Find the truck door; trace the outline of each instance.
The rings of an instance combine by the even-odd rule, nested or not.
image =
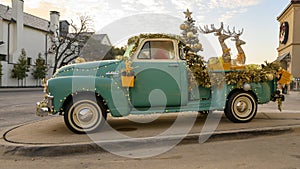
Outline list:
[[[133,106],[137,108],[140,107],[152,107],[177,106],[181,105],[181,82],[180,67],[185,65],[178,63],[177,51],[176,53],[175,49],[176,41],[168,40],[148,40],[143,43],[139,51],[136,55],[132,65],[134,67],[134,71],[136,75],[134,88],[130,89],[131,101]]]

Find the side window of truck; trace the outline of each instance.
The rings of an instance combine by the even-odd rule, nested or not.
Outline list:
[[[181,60],[185,60],[186,59],[185,56],[185,50],[183,45],[181,44],[178,45],[179,49],[178,47],[179,51],[179,57]]]
[[[149,41],[145,43],[142,48],[138,56],[138,59],[151,59],[150,50],[150,42]]]

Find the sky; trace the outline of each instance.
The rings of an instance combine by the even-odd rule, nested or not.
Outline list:
[[[24,11],[39,17],[49,20],[49,11],[59,11],[61,20],[76,21],[81,16],[90,16],[93,21],[93,29],[99,33],[107,33],[113,44],[118,45],[123,44],[126,39],[135,34],[150,32],[171,33],[180,34],[179,25],[184,22],[185,16],[183,13],[187,8],[192,12],[192,16],[195,21],[195,26],[200,26],[214,24],[217,28],[222,21],[226,27],[230,25],[230,30],[234,27],[238,30],[244,29],[244,33],[239,37],[247,43],[242,46],[245,51],[247,59],[247,64],[254,63],[260,64],[267,60],[270,62],[275,60],[278,55],[276,50],[279,44],[279,25],[277,18],[289,4],[291,0],[194,0],[99,0],[24,0]],[[198,37],[203,45],[204,51],[200,54],[207,58],[212,57],[216,55],[221,56],[222,52],[216,36],[211,35],[202,35]],[[226,43],[231,49],[233,59],[237,54],[233,41],[227,39]],[[0,4],[11,6],[11,0],[0,0]]]

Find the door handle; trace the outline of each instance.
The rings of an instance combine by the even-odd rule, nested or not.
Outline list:
[[[169,64],[168,67],[179,67],[179,64],[173,63],[175,64]]]

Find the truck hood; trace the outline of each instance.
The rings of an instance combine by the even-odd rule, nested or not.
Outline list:
[[[121,70],[124,66],[120,66],[120,63],[123,61],[117,60],[107,60],[105,61],[85,62],[86,63],[73,64],[65,66],[57,70],[53,77],[54,78],[65,76],[91,76],[106,77],[112,74],[120,72]]]

